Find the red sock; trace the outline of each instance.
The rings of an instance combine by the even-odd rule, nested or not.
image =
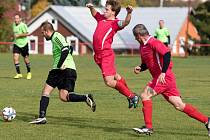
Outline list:
[[[199,112],[198,110],[191,105],[190,104],[186,104],[184,109],[183,112],[185,113],[192,118],[193,118],[203,123],[209,122],[208,121],[208,117]]]
[[[121,79],[119,81],[123,83],[126,87],[128,87],[126,82],[124,78],[121,76]]]
[[[142,100],[143,105],[142,112],[143,110],[144,120],[145,124],[147,128],[152,128],[152,100],[144,100],[143,102]]]
[[[116,84],[115,89],[119,91],[120,93],[129,98],[131,98],[135,96],[132,92],[133,91],[129,91],[131,90],[123,84],[123,83],[118,80]]]

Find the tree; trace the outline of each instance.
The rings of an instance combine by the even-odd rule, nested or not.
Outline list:
[[[10,9],[16,9],[14,8],[15,2],[15,0],[8,0],[4,1],[0,1],[0,20],[1,18],[0,23],[0,42],[5,42],[10,41],[10,38],[13,33],[12,32],[10,17],[9,19],[7,15],[6,15]],[[9,49],[8,46],[4,45],[0,45],[0,51],[5,51]]]
[[[48,0],[37,0],[37,3],[32,6],[31,14],[33,18],[34,17],[43,11],[49,4]]]
[[[73,6],[84,6],[89,2],[91,1],[89,0],[52,0],[52,2],[54,5],[58,5]],[[99,6],[100,4],[100,0],[91,0],[94,5]]]
[[[200,43],[205,44],[210,44],[210,1],[208,1],[204,3],[199,5],[198,7],[194,9],[194,10],[191,14],[190,18],[193,23],[196,27],[198,31],[200,36],[201,36],[201,40]],[[208,54],[210,53],[210,48],[205,47],[205,49],[201,48],[206,52],[203,53]]]
[[[136,7],[137,5],[136,0],[120,0],[122,7],[126,7],[128,5],[132,5],[130,6]]]

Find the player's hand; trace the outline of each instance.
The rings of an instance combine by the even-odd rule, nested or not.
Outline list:
[[[134,73],[137,74],[139,74],[141,69],[141,67],[140,66],[136,66],[134,69]]]
[[[86,7],[90,8],[90,9],[94,7],[92,3],[88,3],[87,5],[86,3]]]
[[[66,65],[62,64],[62,67],[61,65],[60,70],[65,70],[67,68]]]
[[[133,7],[129,5],[126,7],[127,14],[128,13],[132,13],[133,9]]]
[[[161,73],[158,78],[158,81],[163,84],[166,84],[165,77],[165,73]]]

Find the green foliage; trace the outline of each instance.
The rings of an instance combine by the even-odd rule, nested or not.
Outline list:
[[[77,6],[84,6],[89,2],[91,1],[88,0],[52,0],[52,3],[56,5],[65,5],[68,6],[66,5]],[[98,0],[92,0],[92,3],[95,5],[99,6],[100,5],[100,1]]]
[[[191,20],[196,27],[198,31],[200,36],[201,36],[201,40],[200,43],[205,44],[210,44],[210,1],[208,1],[204,3],[199,5],[197,8],[195,8],[190,17]],[[208,48],[204,47],[206,48],[201,48],[201,53],[206,55],[209,54],[210,54],[210,48]]]
[[[12,9],[14,8],[14,6],[15,0],[2,0],[4,1],[0,1],[0,20],[1,18],[0,23],[0,42],[5,42],[10,41],[10,38],[12,34],[11,23],[11,22],[7,16],[5,16],[5,12],[7,12]],[[4,52],[9,50],[9,49],[8,45],[0,45],[0,52]]]
[[[137,5],[136,0],[120,0],[122,7],[127,7],[127,5],[132,5],[130,6],[136,7]]]
[[[150,7],[159,6],[160,4],[160,0],[136,0],[138,5],[142,7]]]

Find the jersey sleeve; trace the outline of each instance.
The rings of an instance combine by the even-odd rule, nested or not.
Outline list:
[[[158,40],[155,40],[151,42],[153,44],[151,45],[152,49],[153,49],[160,54],[163,55],[168,52],[170,51],[168,47],[165,46],[162,42]]]
[[[101,15],[98,11],[94,17],[96,20],[98,22],[105,19],[105,18],[102,14]]]

